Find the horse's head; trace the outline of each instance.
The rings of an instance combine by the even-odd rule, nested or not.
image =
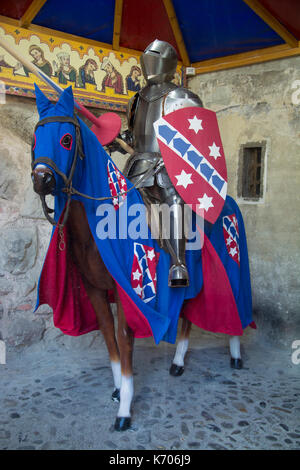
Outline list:
[[[36,99],[40,120],[36,126],[33,138],[32,149],[32,178],[34,191],[44,198],[48,193],[56,194],[61,190],[65,190],[71,185],[76,165],[77,157],[82,157],[80,130],[79,124],[76,117],[74,117],[74,103],[72,87],[67,88],[62,94],[58,102],[54,106],[36,85]]]

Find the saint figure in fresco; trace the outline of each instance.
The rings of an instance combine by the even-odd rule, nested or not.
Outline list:
[[[126,83],[127,91],[132,91],[136,92],[140,90],[141,88],[139,77],[141,77],[142,71],[141,73],[141,69],[137,66],[132,66],[130,72],[130,73],[126,78]]]
[[[101,92],[105,92],[105,87],[109,87],[113,88],[115,93],[121,94],[125,94],[124,93],[123,79],[122,76],[115,68],[111,63],[108,58],[105,58],[102,64],[100,69],[105,70],[106,74],[102,82]]]
[[[52,67],[49,61],[45,59],[44,54],[44,52],[39,46],[35,45],[31,45],[29,48],[29,53],[33,59],[32,63],[47,75],[50,77],[52,74]],[[14,68],[14,73],[18,70],[23,67],[23,69],[27,77],[29,76],[30,71],[24,66],[19,62],[18,62]]]
[[[79,87],[84,88],[86,83],[96,85],[94,74],[95,71],[98,70],[98,66],[95,60],[90,58],[88,58],[82,67],[79,68],[79,75],[78,79],[79,83]]]
[[[64,84],[68,84],[68,82],[72,82],[76,83],[77,81],[77,74],[76,70],[70,63],[70,54],[66,52],[61,52],[57,54],[57,57],[59,61],[59,68],[54,60],[53,64],[56,70],[55,76],[59,77],[58,78],[59,83]]]

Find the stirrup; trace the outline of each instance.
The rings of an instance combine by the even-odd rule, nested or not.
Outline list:
[[[168,286],[171,287],[188,287],[189,285],[189,277],[187,269],[185,265],[183,264],[179,264],[175,265],[172,265],[169,271],[168,282]]]

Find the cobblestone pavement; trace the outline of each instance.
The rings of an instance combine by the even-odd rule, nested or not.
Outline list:
[[[134,357],[135,381],[135,395],[133,405],[132,429],[122,433],[114,431],[113,426],[118,405],[111,401],[112,377],[105,348],[80,350],[67,348],[29,348],[21,353],[8,354],[6,366],[0,366],[0,449],[176,449],[186,450],[197,449],[300,449],[300,365],[292,365],[290,351],[262,345],[252,341],[243,348],[244,369],[240,370],[230,370],[227,340],[223,335],[208,336],[204,335],[200,342],[191,341],[191,348],[187,356],[185,373],[180,377],[171,377],[168,372],[174,352],[174,346],[165,344],[154,347],[151,340],[136,340]]]

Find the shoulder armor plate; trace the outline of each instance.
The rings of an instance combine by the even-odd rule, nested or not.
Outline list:
[[[167,96],[165,101],[164,110],[165,114],[168,114],[178,109],[194,106],[199,107],[203,107],[203,104],[200,98],[194,93],[187,89],[182,87],[178,87],[170,92]]]

